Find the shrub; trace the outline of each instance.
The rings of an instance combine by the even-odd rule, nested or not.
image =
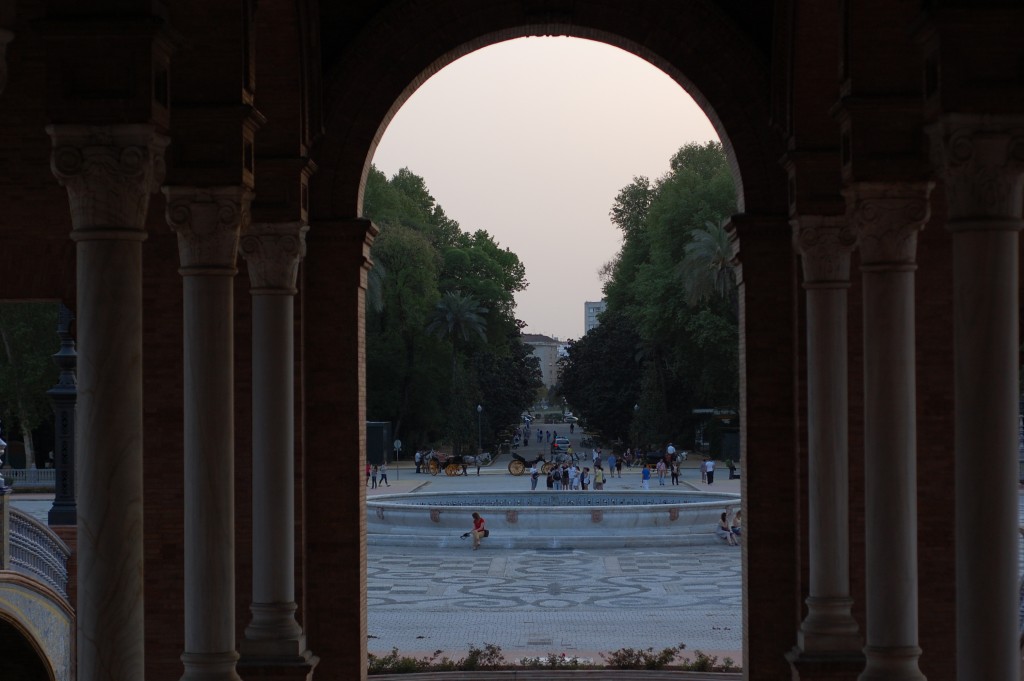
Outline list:
[[[686,647],[683,643],[676,647],[666,648],[656,654],[652,648],[640,649],[625,648],[617,650],[607,655],[601,654],[608,667],[619,669],[643,669],[652,670],[661,669],[672,663],[680,652]]]

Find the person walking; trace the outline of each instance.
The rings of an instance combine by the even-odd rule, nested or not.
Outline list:
[[[549,470],[546,477],[546,487],[548,491],[554,491],[555,487],[556,480],[551,468]]]
[[[680,485],[679,478],[680,466],[677,461],[673,460],[671,464],[671,485]]]
[[[666,472],[667,468],[664,459],[659,460],[656,466],[657,475],[659,482],[659,486],[665,486],[665,482]]]
[[[614,474],[617,458],[613,452],[609,454],[607,460],[607,464],[609,476],[614,476]]]
[[[621,478],[622,462],[622,458],[621,456],[615,459],[615,471],[618,478]]]
[[[569,468],[567,464],[562,464],[561,475],[562,491],[570,491],[570,475]]]
[[[378,485],[378,469],[377,465],[373,465],[371,469],[371,489],[376,489]]]
[[[603,469],[601,465],[597,465],[595,468],[594,477],[594,487],[595,491],[602,490],[604,489],[604,473]]]
[[[370,484],[371,472],[371,464],[368,462],[365,467],[366,485],[368,488]]]
[[[390,487],[387,476],[387,465],[384,461],[379,467],[378,471],[379,475],[379,479],[380,485]]]
[[[709,457],[705,461],[704,465],[705,467],[705,475],[707,484],[709,485],[713,484],[715,467],[715,461]]]
[[[708,457],[704,456],[706,457],[701,461],[699,467],[701,474],[701,482],[705,484],[707,483],[707,468],[706,464],[707,464]]]
[[[580,483],[582,491],[586,491],[589,489],[590,477],[590,467],[584,467],[580,475]]]
[[[414,455],[415,469],[415,474],[421,474],[422,458],[422,454],[421,450],[417,450]]]
[[[530,469],[531,491],[537,490],[536,489],[539,477],[539,472],[535,464],[533,464]]]
[[[641,480],[642,478],[641,487],[645,490],[649,490],[650,484],[651,472],[649,466],[646,464],[644,464],[641,473]]]
[[[473,512],[472,516],[473,520],[473,529],[471,530],[471,534],[473,541],[473,550],[478,550],[481,541],[488,533],[485,525],[485,521],[478,512]]]

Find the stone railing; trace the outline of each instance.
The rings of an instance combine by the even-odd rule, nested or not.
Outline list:
[[[6,480],[8,485],[14,488],[36,487],[54,489],[55,485],[55,469],[51,468],[37,469],[8,469],[4,468],[0,473]]]
[[[61,539],[46,526],[21,510],[10,508],[10,545],[9,568],[20,573],[38,580],[53,588],[57,593],[66,598],[68,581],[67,564],[70,554],[70,549]]]

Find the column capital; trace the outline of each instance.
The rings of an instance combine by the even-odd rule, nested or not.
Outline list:
[[[917,234],[927,222],[930,216],[929,194],[934,186],[934,182],[857,182],[849,185],[843,192],[847,202],[847,215],[850,226],[858,236],[858,244],[861,254],[862,270],[910,270],[915,269]]]
[[[854,230],[850,228],[847,218],[842,215],[796,215],[790,221],[793,231],[793,244],[795,249],[801,256],[805,288],[847,288],[850,283],[850,255],[856,246],[857,236]]]
[[[264,294],[271,293],[294,294],[296,290],[296,283],[299,261],[305,256],[306,250],[305,234],[310,227],[302,221],[253,223],[241,240],[240,253],[247,262],[252,292]]]
[[[240,233],[246,230],[249,222],[249,208],[254,193],[244,186],[206,187],[173,186],[162,188],[167,200],[166,219],[171,228],[177,233],[182,275],[208,274],[235,274]]]
[[[140,232],[143,239],[150,194],[156,191],[165,174],[165,151],[170,139],[156,132],[151,124],[130,124],[109,126],[61,125],[48,125],[46,130],[52,140],[51,169],[58,182],[68,190],[73,228],[72,239],[126,238],[126,231]]]
[[[979,221],[984,221],[985,229],[1019,229],[1024,193],[1024,116],[967,115],[954,113],[944,115],[926,130],[930,136],[932,161],[938,173],[945,181],[949,215],[948,226],[954,231],[972,224],[977,230]]]

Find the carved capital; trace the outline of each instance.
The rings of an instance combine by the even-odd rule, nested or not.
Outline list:
[[[1019,221],[1024,201],[1024,117],[948,114],[929,128],[932,162],[945,181],[950,223],[966,221],[976,224],[1002,220]],[[1019,228],[1018,221],[1013,228]]]
[[[150,195],[158,188],[165,175],[165,150],[169,142],[168,138],[157,133],[151,124],[108,126],[52,125],[46,127],[52,141],[51,170],[59,182],[68,192],[75,238],[83,238],[85,233],[110,234],[127,230],[140,231],[144,230]]]
[[[929,196],[934,184],[930,182],[884,183],[861,182],[853,184],[843,191],[847,201],[847,215],[850,226],[858,236],[858,244],[861,254],[862,269],[883,269],[894,270],[915,269],[917,233],[924,227],[930,216]]]
[[[303,221],[274,223],[253,223],[241,240],[240,253],[247,263],[253,294],[275,292],[294,294],[299,262],[306,253],[305,233],[310,229]]]
[[[7,83],[8,73],[8,68],[6,60],[6,47],[14,38],[14,34],[10,31],[6,29],[0,28],[0,94],[2,94]]]
[[[167,199],[166,218],[169,225],[177,233],[182,274],[235,274],[240,233],[248,227],[252,191],[243,186],[201,188],[193,187],[167,187],[163,189]]]
[[[791,219],[794,248],[801,256],[805,288],[847,287],[850,281],[850,255],[856,246],[857,238],[856,233],[851,229],[845,216],[801,215]]]

